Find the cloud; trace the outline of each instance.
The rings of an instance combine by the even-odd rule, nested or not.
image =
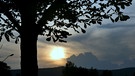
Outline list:
[[[110,63],[112,62],[98,60],[98,58],[96,56],[89,52],[85,52],[87,53],[80,53],[80,54],[76,56],[77,55],[73,55],[67,59],[67,61],[71,61],[71,62],[75,63],[75,65],[79,67],[79,66],[89,68],[94,67],[92,68],[103,69],[109,69],[116,68],[117,65]]]
[[[127,9],[123,11],[127,14],[134,15],[135,13],[135,11],[132,10],[135,8],[135,1],[133,0],[132,1],[132,5],[131,6],[126,8]]]
[[[80,45],[78,48],[79,49],[82,49],[84,52],[91,52],[96,56],[98,60],[102,60],[113,63],[122,64],[124,65],[122,66],[124,67],[128,66],[127,64],[123,64],[125,61],[130,61],[132,65],[132,61],[129,59],[135,59],[135,42],[134,37],[135,39],[135,27],[134,22],[135,18],[133,16],[132,19],[124,22],[111,23],[107,23],[100,26],[100,25],[93,26],[93,27],[88,29],[86,34],[82,35],[78,35],[74,36],[69,39],[70,41],[75,42]],[[84,49],[81,48],[86,48]]]
[[[98,69],[116,69],[130,67],[135,67],[134,63],[135,65],[135,61],[133,60],[126,60],[122,62],[121,61],[113,62],[112,62],[108,60],[99,60],[95,55],[90,52],[84,52],[86,53],[81,53],[78,55],[73,55],[68,58],[67,57],[67,61],[69,61],[73,62],[76,66],[81,67],[79,66],[83,67],[90,68],[92,67]]]

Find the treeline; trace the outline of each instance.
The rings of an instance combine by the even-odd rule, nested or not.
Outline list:
[[[78,67],[73,63],[69,61],[66,63],[64,70],[63,68],[62,76],[113,76],[113,74],[111,70],[104,70],[100,71],[94,68],[89,69],[81,67]],[[131,76],[135,76],[135,72],[134,75]],[[125,76],[126,76],[126,75],[125,74]]]
[[[73,63],[69,61],[68,61],[65,66],[64,68],[63,66],[62,75],[59,76],[114,76],[111,70],[100,70],[100,71],[94,68],[87,69],[87,68],[82,67],[78,67]],[[4,62],[0,61],[0,76],[16,76],[20,76],[20,73],[18,73],[14,75],[11,74],[10,71],[10,66],[9,66]],[[134,74],[130,75],[131,76],[135,76],[135,72]],[[123,75],[126,76],[130,76],[128,75]],[[42,74],[41,76],[43,76]],[[122,74],[121,76],[123,76]]]

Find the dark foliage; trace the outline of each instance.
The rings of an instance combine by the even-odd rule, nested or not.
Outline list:
[[[122,9],[125,9],[125,7],[130,6],[132,1],[132,0],[88,0],[80,0],[82,1],[74,0],[35,0],[31,2],[32,1],[24,0],[0,0],[0,21],[1,21],[0,26],[1,28],[0,29],[1,33],[0,38],[1,41],[3,35],[7,39],[5,40],[10,41],[10,37],[14,39],[15,39],[15,43],[18,43],[20,35],[16,36],[13,35],[15,35],[13,31],[17,31],[19,33],[21,32],[22,24],[23,20],[22,15],[23,17],[26,11],[26,16],[29,17],[31,16],[33,20],[32,20],[35,25],[30,26],[31,29],[35,27],[36,27],[36,31],[38,35],[46,35],[47,37],[47,39],[45,40],[49,41],[53,40],[54,42],[58,41],[63,42],[67,42],[62,39],[65,38],[66,38],[71,35],[68,31],[69,28],[73,29],[74,31],[79,33],[81,30],[84,34],[86,32],[85,29],[86,27],[91,25],[94,24],[102,24],[103,19],[109,19],[113,22],[121,21],[125,21],[130,18],[129,17],[128,15],[123,14]],[[52,23],[50,27],[50,25],[46,25],[51,21]],[[26,7],[25,9],[23,8]],[[81,24],[82,26],[79,25]]]
[[[91,68],[92,69],[88,69],[81,67],[77,67],[73,64],[75,63],[69,62],[67,62],[65,67],[63,71],[63,76],[99,76],[98,73],[99,72],[95,69]]]
[[[68,61],[65,66],[62,73],[62,76],[116,76],[112,74],[114,73],[111,73],[114,71],[112,70],[99,70],[92,68],[91,69],[80,67],[75,66],[75,64],[69,61]],[[123,75],[122,74],[122,76],[123,76]],[[134,76],[134,75],[133,74],[133,76]]]
[[[10,69],[10,67],[4,62],[0,61],[0,76],[11,76]]]
[[[102,75],[100,76],[113,76],[111,71],[109,70],[104,70]]]

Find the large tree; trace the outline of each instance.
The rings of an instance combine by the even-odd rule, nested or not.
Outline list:
[[[102,24],[103,19],[109,19],[113,22],[121,21],[125,21],[130,18],[129,17],[128,15],[123,14],[123,10],[126,6],[130,6],[132,1],[133,0],[0,0],[0,41],[4,35],[6,39],[8,41],[10,41],[10,37],[11,38],[15,39],[15,44],[16,42],[17,44],[20,39],[21,61],[21,76],[37,76],[38,72],[37,57],[37,43],[38,35],[45,35],[47,41],[53,40],[54,42],[58,41],[63,42],[67,42],[63,40],[72,34],[67,30],[72,29],[74,30],[74,31],[79,33],[81,30],[84,34],[85,32],[85,28],[93,24]]]

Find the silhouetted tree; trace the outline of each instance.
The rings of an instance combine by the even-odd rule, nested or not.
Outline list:
[[[3,35],[7,39],[5,40],[10,41],[10,38],[16,39],[14,43],[18,43],[20,37],[21,45],[20,43],[21,55],[21,76],[36,76],[38,75],[37,54],[37,43],[38,35],[46,35],[46,40],[49,41],[53,40],[54,42],[58,41],[63,42],[67,42],[63,40],[72,34],[68,33],[68,29],[73,29],[74,31],[79,33],[80,29],[84,34],[85,32],[84,28],[92,24],[102,24],[102,20],[105,19],[109,19],[113,22],[117,22],[118,20],[122,21],[126,21],[130,17],[122,13],[121,9],[125,9],[126,6],[130,6],[132,0],[0,0],[0,39],[1,40]]]
[[[78,71],[75,69],[77,68],[74,63],[73,63],[69,61],[68,60],[65,66],[65,67],[62,72],[63,74],[63,76],[75,76],[77,74],[74,72]]]
[[[89,76],[99,76],[99,74],[97,70],[92,68],[89,70]]]
[[[61,76],[98,76],[98,71],[97,70],[92,68],[90,69],[85,68],[81,67],[79,67],[75,66],[75,64],[71,62],[68,61],[66,64],[65,68],[63,70],[63,75]]]
[[[71,68],[72,67],[76,67],[76,65],[72,62],[71,61],[67,61],[66,66],[67,69],[68,67]]]
[[[11,76],[10,69],[10,67],[4,62],[0,61],[0,76]]]
[[[66,64],[65,68],[63,70],[63,76],[89,76],[89,74],[88,71],[89,73],[88,69],[81,67],[79,67],[75,66],[75,64],[71,62],[68,61]]]
[[[109,70],[104,70],[102,74],[102,76],[113,76],[111,71]]]

